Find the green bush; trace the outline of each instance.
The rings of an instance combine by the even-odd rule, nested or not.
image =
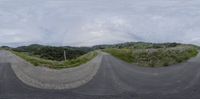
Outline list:
[[[13,53],[18,56],[22,58],[36,66],[43,66],[51,68],[58,69],[66,68],[75,67],[85,63],[97,56],[97,52],[96,51],[90,52],[77,58],[69,60],[63,61],[57,61],[49,60],[41,58],[35,56],[31,56],[27,54],[29,53],[19,52],[12,51],[12,53]]]
[[[104,49],[105,52],[107,52],[120,59],[130,63],[134,63],[140,65],[140,66],[153,67],[157,67],[168,66],[173,64],[180,63],[186,61],[192,57],[196,56],[198,53],[197,49],[193,47],[189,46],[179,46],[177,47],[162,48],[152,49],[153,48],[149,49],[115,49],[117,48]],[[171,45],[169,46],[173,46],[175,45]]]
[[[66,53],[66,59],[74,59],[78,57],[87,53],[84,48],[77,48],[73,47],[75,48],[61,47],[46,46],[34,44],[32,45],[26,46],[16,47],[18,48],[14,48],[11,50],[18,52],[26,52],[30,55],[36,55],[41,58],[49,60],[62,61],[64,60],[64,50]]]

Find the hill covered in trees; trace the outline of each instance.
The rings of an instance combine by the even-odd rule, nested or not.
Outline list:
[[[63,61],[64,59],[64,52],[65,50],[66,58],[67,60],[74,59],[89,52],[89,51],[93,51],[89,48],[83,47],[61,47],[47,46],[35,44],[27,46],[16,47],[18,48],[12,48],[13,51],[20,52],[25,52],[29,54],[30,55],[38,56],[38,57],[46,59],[51,60]]]
[[[140,42],[127,42],[125,43],[115,44],[105,45],[101,45],[93,46],[94,49],[99,49],[114,48],[131,48],[140,49],[155,48],[164,48],[175,47],[179,45],[184,45],[180,43],[154,43]]]
[[[174,43],[162,43],[158,44],[150,43],[145,43],[141,42],[133,43],[129,42],[131,43],[118,44],[114,45],[109,45],[111,46],[105,45],[99,47],[104,49],[102,50],[116,57],[127,62],[139,65],[139,66],[150,67],[160,67],[167,66],[179,63],[184,62],[191,58],[196,56],[198,53],[199,47],[195,45],[186,44]]]
[[[37,57],[51,60],[62,61],[64,60],[64,50],[65,52],[67,60],[74,59],[91,51],[102,49],[112,48],[116,48],[120,49],[122,48],[141,49],[166,48],[174,47],[182,45],[186,45],[187,44],[175,43],[156,43],[138,42],[127,42],[125,43],[116,44],[102,45],[98,45],[90,47],[80,47],[62,46],[57,46],[59,47],[52,46],[48,46],[44,45],[34,44],[27,46],[22,46],[14,48],[12,48],[7,46],[3,46],[0,48],[4,49],[11,50],[18,52],[22,52],[26,53],[31,56],[37,56]],[[197,48],[199,46],[192,45],[190,45]]]

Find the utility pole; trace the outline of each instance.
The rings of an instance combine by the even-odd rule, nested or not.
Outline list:
[[[64,49],[64,56],[65,62],[67,60],[66,57],[66,51]]]

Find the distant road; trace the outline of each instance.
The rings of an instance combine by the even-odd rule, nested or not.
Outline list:
[[[101,65],[97,73],[92,80],[85,84],[79,87],[74,89],[62,90],[48,90],[36,88],[27,85],[21,82],[16,76],[12,69],[10,64],[2,61],[0,64],[0,99],[200,99],[200,55],[192,59],[185,63],[180,64],[163,68],[144,68],[129,64],[115,58],[109,55],[103,55]],[[4,59],[3,54],[2,56],[0,52],[0,59]]]

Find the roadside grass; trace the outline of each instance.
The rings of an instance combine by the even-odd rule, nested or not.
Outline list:
[[[95,57],[97,56],[98,52],[96,51],[90,52],[75,59],[63,61],[56,61],[44,59],[40,58],[36,56],[32,56],[27,53],[22,52],[10,51],[14,54],[29,62],[35,66],[42,66],[50,68],[57,69],[69,68],[78,66],[82,64],[86,63],[91,60]]]
[[[162,67],[171,65],[187,61],[189,59],[197,55],[198,54],[198,50],[195,48],[191,46],[184,46],[182,45],[180,46],[169,48],[147,49],[125,49],[118,49],[114,48],[106,49],[102,50],[116,57],[129,63],[133,63],[139,65],[139,66],[150,67]]]

